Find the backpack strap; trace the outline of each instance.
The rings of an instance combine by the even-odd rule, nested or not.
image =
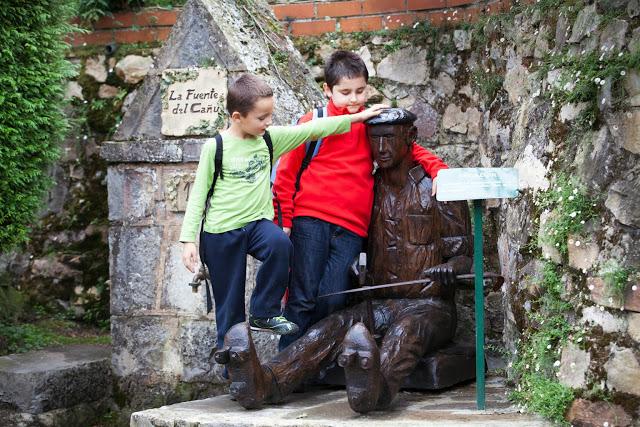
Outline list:
[[[272,175],[273,171],[273,155],[274,157],[273,145],[271,137],[268,131],[265,131],[264,135],[263,133],[263,138],[267,146],[269,153],[270,163],[270,175]]]
[[[203,214],[203,220],[202,224],[201,231],[208,211],[210,207],[211,200],[218,177],[221,179],[224,179],[222,170],[222,166],[223,144],[221,135],[219,133],[214,136],[216,143],[216,148],[214,160],[214,173],[212,183],[210,188],[208,191],[205,203],[205,206]]]
[[[216,149],[214,159],[214,171],[212,183],[207,195],[203,214],[203,218],[201,223],[199,253],[201,262],[204,264],[205,257],[205,253],[203,241],[204,224],[206,220],[206,216],[211,204],[211,200],[214,190],[218,178],[223,179],[222,165],[223,145],[222,136],[218,133],[214,136],[216,143]],[[206,305],[208,314],[213,310],[212,286],[210,280],[207,279],[205,274]],[[212,277],[210,271],[208,276]]]
[[[306,144],[306,149],[305,156],[303,160],[300,168],[297,174],[295,184],[295,189],[293,197],[294,199],[300,187],[300,183],[301,177],[303,173],[308,167],[313,157],[317,155],[319,149],[322,142],[322,138],[311,141]],[[327,115],[326,106],[322,107],[317,107],[314,110],[313,119],[317,118],[321,118]]]
[[[274,168],[273,165],[273,145],[271,137],[268,131],[263,134],[263,138],[266,144],[269,151],[270,163],[270,177],[272,177],[270,180],[270,186],[272,189],[273,185]],[[277,194],[274,194],[276,199],[277,215],[277,220],[279,228],[283,228],[282,211],[281,206],[277,198]]]

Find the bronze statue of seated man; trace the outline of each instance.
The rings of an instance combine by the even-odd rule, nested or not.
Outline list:
[[[471,233],[469,213],[465,202],[438,203],[431,195],[432,182],[421,166],[412,163],[410,152],[412,142],[416,139],[415,114],[403,109],[391,109],[367,122],[369,141],[378,167],[374,205],[369,237],[368,250],[371,268],[368,279],[370,283],[385,283],[427,278],[434,279],[429,285],[396,287],[362,293],[370,294],[372,310],[367,309],[366,301],[330,315],[313,326],[301,337],[263,366],[259,362],[246,323],[235,325],[226,335],[223,349],[216,353],[216,361],[227,365],[231,380],[230,392],[245,408],[258,408],[265,402],[279,402],[304,382],[317,376],[319,371],[335,361],[344,368],[349,405],[354,411],[364,413],[389,407],[406,377],[411,374],[422,355],[448,345],[456,331],[455,276],[471,271]],[[373,325],[373,332],[364,327],[366,323]],[[368,315],[371,311],[374,318],[368,323]]]

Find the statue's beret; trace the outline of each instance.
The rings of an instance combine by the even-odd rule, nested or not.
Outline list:
[[[369,119],[364,122],[368,125],[399,124],[412,124],[418,118],[415,114],[405,109],[401,108],[390,108],[382,111],[379,115]]]

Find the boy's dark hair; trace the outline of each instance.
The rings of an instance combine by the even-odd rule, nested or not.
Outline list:
[[[365,81],[368,82],[368,71],[364,62],[360,56],[352,52],[341,50],[336,51],[330,56],[325,65],[324,74],[326,84],[332,89],[334,85],[338,84],[341,78],[351,78],[364,77]]]
[[[244,117],[254,106],[257,101],[261,98],[273,97],[273,91],[265,81],[251,74],[243,74],[229,85],[226,104],[227,111],[230,115],[235,111],[239,112]]]

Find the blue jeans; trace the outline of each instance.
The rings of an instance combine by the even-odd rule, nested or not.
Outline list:
[[[252,222],[241,228],[215,234],[204,232],[200,244],[204,246],[204,260],[211,275],[215,308],[217,335],[217,347],[222,348],[225,333],[234,325],[245,321],[245,302],[246,256],[250,255],[263,262],[256,275],[256,284],[250,300],[250,314],[258,318],[267,318],[281,315],[281,300],[289,281],[289,266],[291,261],[292,245],[285,233],[271,221],[263,219]]]
[[[363,238],[344,228],[313,217],[294,217],[291,236],[294,250],[292,270],[292,278],[289,288],[289,296],[284,314],[287,319],[297,324],[301,328],[297,334],[281,336],[279,346],[282,350],[298,338],[313,324],[345,306],[347,297],[342,295],[319,299],[319,295],[343,291],[350,288],[349,267],[361,250]]]

